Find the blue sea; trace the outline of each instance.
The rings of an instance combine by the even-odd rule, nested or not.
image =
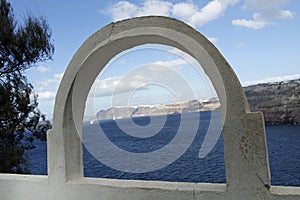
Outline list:
[[[153,121],[163,121],[163,127],[158,127],[160,128],[158,133],[149,137],[134,137],[125,133],[124,129],[120,128],[116,121],[112,120],[108,120],[102,121],[98,124],[83,123],[83,144],[95,143],[99,129],[100,128],[108,139],[118,148],[130,152],[137,154],[145,154],[147,159],[148,153],[158,151],[166,146],[171,144],[179,130],[188,132],[190,129],[181,126],[182,120],[191,121],[196,116],[200,116],[199,125],[193,139],[183,153],[171,163],[166,160],[163,166],[155,169],[155,164],[165,159],[158,158],[150,162],[146,159],[140,161],[140,168],[144,165],[145,169],[153,169],[140,172],[133,172],[129,170],[122,170],[122,166],[127,166],[130,170],[130,158],[125,158],[120,154],[113,153],[107,157],[120,163],[121,169],[117,169],[106,160],[102,160],[96,155],[83,145],[84,177],[99,177],[123,179],[150,180],[157,180],[183,182],[199,182],[222,183],[226,183],[223,152],[222,136],[218,137],[216,144],[210,152],[204,158],[199,158],[199,151],[206,135],[212,118],[211,112],[202,112],[189,114],[183,119],[181,115],[177,114],[165,116],[157,116],[151,119],[148,117],[143,117],[133,118],[134,123],[139,127],[147,127]],[[300,186],[300,125],[271,125],[266,127],[267,139],[272,185],[279,185]],[[47,152],[46,143],[35,139],[34,144],[37,148],[27,151],[31,172],[33,174],[47,174]],[[176,150],[181,148],[178,144],[171,147]],[[125,127],[125,129],[135,131],[135,127]],[[103,145],[100,143],[97,145],[100,152]],[[174,154],[171,150],[170,157]]]

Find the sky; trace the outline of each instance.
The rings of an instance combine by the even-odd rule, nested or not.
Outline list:
[[[25,72],[29,80],[34,85],[35,91],[39,96],[39,107],[50,119],[52,118],[54,102],[58,86],[65,70],[73,55],[85,40],[95,32],[111,22],[138,16],[157,15],[167,16],[181,20],[190,25],[209,39],[220,51],[233,68],[243,86],[259,83],[279,81],[300,78],[300,0],[190,0],[185,1],[177,0],[112,1],[84,0],[10,0],[17,19],[22,19],[29,14],[38,17],[42,16],[47,20],[51,28],[55,50],[53,60],[41,63]],[[211,83],[195,61],[190,57],[177,49],[160,45],[146,45],[126,51],[114,58],[96,80],[91,90],[89,102],[93,104],[90,113],[101,108],[105,109],[113,105],[122,105],[111,96],[116,93],[125,95],[127,99],[126,103],[132,105],[147,104],[164,104],[179,100],[186,100],[194,98],[207,99],[215,96]],[[189,94],[184,94],[184,89],[179,92],[174,92],[174,79],[182,78],[194,91]],[[161,75],[167,73],[170,80],[168,83],[160,84],[160,80],[165,79]]]

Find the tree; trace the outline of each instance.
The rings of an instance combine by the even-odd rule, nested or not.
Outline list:
[[[38,63],[52,58],[54,47],[51,40],[51,31],[45,19],[41,18],[36,18],[29,16],[23,20],[23,23],[17,23],[13,14],[13,10],[10,3],[5,0],[0,0],[0,173],[24,173],[28,172],[26,158],[24,152],[28,149],[33,148],[32,142],[35,135],[43,139],[46,131],[46,129],[37,128],[40,120],[45,118],[38,109],[37,95],[33,94],[33,86],[29,83],[23,74],[25,70],[34,66]]]

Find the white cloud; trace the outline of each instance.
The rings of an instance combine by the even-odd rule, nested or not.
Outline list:
[[[228,6],[231,6],[236,4],[237,2],[238,4],[238,0],[214,0],[209,2],[208,3],[208,4],[192,15],[193,16],[189,19],[188,20],[189,23],[195,26],[201,26],[210,22],[224,15],[224,13]]]
[[[108,9],[104,10],[104,12],[110,14],[113,20],[117,21],[133,17],[143,16],[150,15],[156,15],[169,16],[171,10],[172,4],[173,3],[165,1],[159,0],[145,0],[142,5],[139,6],[134,4],[127,1],[120,1],[115,4],[111,5]]]
[[[173,12],[172,10],[173,15],[186,19],[190,19],[197,11],[198,9],[196,5],[194,3],[190,2],[182,2],[180,3],[176,3],[173,7]]]
[[[64,73],[57,73],[59,74],[54,74],[54,78],[61,81],[63,77]]]
[[[218,38],[214,37],[207,37],[208,40],[213,43],[217,43],[218,42]]]
[[[58,74],[54,74],[52,78],[41,81],[37,83],[37,92],[39,100],[52,100],[54,99],[56,95],[56,91],[62,78],[64,73],[60,73]]]
[[[64,73],[59,73],[61,74],[54,74],[54,77],[53,78],[38,82],[38,86],[41,87],[50,86],[48,85],[58,86],[62,78]]]
[[[155,15],[157,15],[168,16],[172,7],[172,3],[170,2],[159,0],[145,0],[144,3],[144,5],[140,8],[138,13],[137,16]]]
[[[253,85],[263,83],[269,83],[276,82],[287,81],[291,80],[300,79],[300,74],[295,74],[293,75],[281,76],[265,78],[264,79],[252,81],[245,82],[241,85],[246,86]]]
[[[213,0],[208,2],[204,7],[200,8],[195,4],[191,1],[185,2],[173,3],[169,1],[157,0],[144,0],[144,2],[140,5],[133,4],[128,1],[121,1],[111,5],[108,9],[104,10],[104,13],[110,14],[112,19],[115,21],[133,17],[150,15],[171,16],[180,18],[193,26],[201,26],[205,24],[222,16],[229,5],[230,6],[234,5],[240,1],[238,0]]]
[[[38,99],[41,100],[51,100],[55,98],[56,94],[54,92],[50,91],[42,91],[44,92],[40,92],[36,93],[38,94]]]
[[[145,81],[144,83],[145,77],[142,75],[136,75],[129,78],[119,77],[115,77],[107,78],[103,80],[99,79],[96,79],[90,91],[89,96],[99,97],[108,96],[118,93],[123,93],[131,91],[137,88],[141,88],[145,86]]]
[[[49,72],[50,70],[50,68],[43,66],[39,66],[36,68],[38,72],[43,73]]]
[[[159,83],[167,79],[167,83],[171,85],[177,83],[178,77],[181,76],[179,71],[176,71],[182,66],[188,64],[192,64],[197,61],[189,55],[175,48],[168,50],[171,52],[183,58],[164,61],[159,61],[138,67],[126,73],[120,77],[113,77],[102,80],[98,78],[94,83],[89,94],[90,97],[101,97],[119,94],[133,91],[137,89],[142,90],[148,90],[148,83]]]
[[[252,16],[252,19],[238,19],[232,20],[232,24],[236,26],[242,26],[248,28],[255,29],[255,30],[264,28],[264,27],[275,24],[275,21],[279,19],[286,19],[291,18],[293,17],[293,13],[289,10],[282,10],[280,7],[289,1],[283,0],[272,0],[274,1],[266,0],[245,0],[245,4],[243,8],[246,9],[258,10],[261,12],[254,12]]]
[[[279,5],[280,6],[285,4],[290,0],[245,0],[244,8],[247,9],[267,10],[272,9],[277,9]]]
[[[102,11],[103,12],[110,15],[113,20],[117,21],[133,17],[152,15],[169,16],[178,18],[195,27],[204,25],[223,16],[226,10],[230,6],[235,6],[240,0],[210,0],[207,4],[200,8],[197,4],[192,1],[173,3],[171,1],[157,0],[145,0],[140,4],[135,4],[128,1],[120,1],[116,3],[112,3],[110,7]],[[289,10],[284,10],[280,8],[289,1],[287,0],[244,0],[244,9],[252,10],[256,11],[252,15],[252,19],[246,19],[244,18],[232,20],[232,24],[236,26],[241,26],[253,29],[260,29],[273,24],[279,19],[293,18],[293,13]]]
[[[242,26],[248,28],[255,29],[255,30],[263,28],[270,24],[271,23],[265,20],[261,19],[260,18],[260,14],[256,13],[253,14],[253,19],[251,20],[241,19],[237,19],[232,21],[232,24],[236,26]]]
[[[153,65],[157,65],[165,67],[172,67],[174,68],[179,67],[187,63],[187,61],[183,59],[173,59],[175,60],[163,61],[157,61],[153,63]]]
[[[121,1],[117,3],[116,4],[111,6],[107,11],[111,16],[114,21],[116,21],[132,17],[135,15],[137,8],[135,5],[127,1]]]

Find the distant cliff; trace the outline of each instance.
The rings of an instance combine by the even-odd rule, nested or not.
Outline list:
[[[244,87],[244,91],[248,100],[251,111],[262,111],[265,119],[265,123],[270,124],[300,124],[300,79],[274,83],[266,83]],[[98,120],[113,119],[144,116],[164,115],[185,112],[198,112],[218,109],[220,105],[218,98],[214,98],[206,101],[200,100],[193,100],[181,102],[177,102],[167,105],[143,106],[134,107],[130,106],[118,107],[113,107],[106,110],[102,110],[97,113]],[[86,120],[93,121],[93,118],[86,118]]]
[[[198,100],[193,100],[181,102],[175,102],[171,104],[167,105],[145,106],[132,107],[132,106],[117,107],[113,107],[106,110],[102,110],[97,113],[97,117],[99,120],[108,119],[116,119],[132,117],[148,116],[163,115],[180,113],[197,112],[205,111],[210,110],[214,110],[220,107],[220,104],[217,98],[214,98],[206,101]]]
[[[265,123],[270,124],[300,124],[300,79],[296,79],[298,80],[293,80],[284,82],[270,83],[261,84],[244,87],[244,91],[248,100],[251,111],[262,111],[265,119]]]

